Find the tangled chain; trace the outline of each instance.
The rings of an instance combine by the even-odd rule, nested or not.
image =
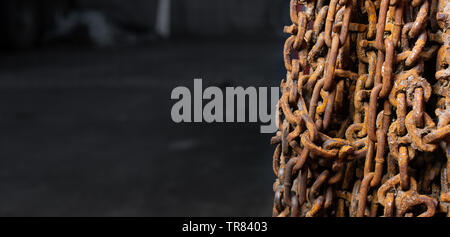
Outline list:
[[[290,16],[293,24],[285,27],[284,32],[291,35],[285,42],[283,55],[287,74],[281,83],[282,96],[278,104],[277,115],[279,130],[270,142],[276,146],[273,158],[273,169],[277,178],[273,186],[275,192],[273,215],[281,217],[292,216],[310,217],[327,216],[350,217],[379,216],[413,217],[450,216],[450,109],[449,91],[450,85],[450,0],[290,0]]]

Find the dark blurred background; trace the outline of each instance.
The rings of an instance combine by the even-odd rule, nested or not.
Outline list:
[[[212,86],[278,86],[282,76],[282,26],[288,22],[288,1],[283,0],[23,0],[1,0],[0,5],[0,157],[0,216],[270,216],[272,207],[272,185],[274,178],[271,167],[273,147],[269,144],[271,134],[259,134],[260,124],[249,123],[221,124],[176,124],[171,121],[170,110],[175,101],[170,101],[170,93],[175,86],[193,87],[193,78],[203,78],[203,87]]]

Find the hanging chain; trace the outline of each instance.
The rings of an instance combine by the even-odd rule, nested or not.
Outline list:
[[[273,216],[311,217],[328,216],[374,217],[379,216],[450,216],[450,101],[449,97],[450,79],[450,0],[290,0],[290,17],[293,24],[285,27],[284,32],[290,34],[284,45],[283,55],[287,73],[280,86],[282,95],[277,108],[278,133],[270,141],[276,146],[273,158],[273,169],[277,178],[273,186],[274,194]]]

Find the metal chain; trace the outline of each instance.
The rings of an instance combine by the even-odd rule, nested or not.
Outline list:
[[[277,178],[273,186],[274,194],[273,216],[311,217],[328,216],[374,217],[379,216],[450,216],[450,144],[450,101],[449,96],[450,80],[450,0],[290,0],[290,16],[293,24],[285,27],[284,32],[290,34],[285,43],[283,53],[287,73],[281,84],[282,95],[277,108],[277,114],[279,130],[270,142],[276,146],[273,158],[273,169]]]

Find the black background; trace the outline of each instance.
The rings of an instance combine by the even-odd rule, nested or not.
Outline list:
[[[174,124],[170,118],[170,109],[174,102],[170,100],[171,90],[178,85],[192,87],[194,78],[203,78],[203,86],[266,86],[278,86],[283,75],[282,48],[282,27],[288,16],[288,1],[262,0],[233,1],[229,0],[173,0],[170,17],[172,34],[167,38],[161,37],[155,29],[157,1],[101,1],[1,0],[0,105],[0,216],[212,216],[270,216],[272,208],[272,185],[274,178],[271,167],[273,147],[269,144],[271,134],[259,134],[260,124]],[[91,35],[112,28],[115,34]]]

